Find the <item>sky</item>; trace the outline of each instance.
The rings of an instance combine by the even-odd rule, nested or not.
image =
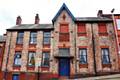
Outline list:
[[[117,14],[120,13],[120,0],[0,0],[0,35],[2,35],[6,33],[6,29],[11,28],[9,27],[15,26],[16,22],[16,18],[17,16],[21,16],[22,20],[22,24],[34,24],[34,19],[36,14],[38,13],[40,18],[40,23],[52,23],[52,19],[56,14],[64,2],[66,4],[69,9],[75,17],[96,17],[97,15],[98,10],[103,10],[103,13],[108,14],[110,13],[113,8],[115,8],[115,12],[113,12]]]

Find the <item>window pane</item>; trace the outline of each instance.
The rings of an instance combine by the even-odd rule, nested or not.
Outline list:
[[[50,44],[50,38],[46,37],[45,39],[44,37],[44,44]]]
[[[87,49],[80,49],[79,51],[80,63],[82,64],[86,64],[87,62]]]
[[[24,36],[24,32],[19,32],[18,35],[18,37],[23,37]]]
[[[109,54],[109,50],[107,48],[103,48],[105,49],[102,49],[102,63],[105,64],[109,64],[110,62]]]
[[[17,40],[17,44],[23,44],[23,38],[18,38]]]
[[[116,19],[117,24],[117,28],[120,29],[120,19]]]
[[[17,44],[23,44],[23,40],[24,32],[19,32],[17,38]]]
[[[50,56],[48,52],[44,52],[42,56],[43,56],[42,59],[42,66],[49,66],[49,58]]]
[[[44,32],[43,37],[43,41],[44,39],[43,44],[50,44],[50,39],[51,35],[50,32]]]
[[[31,37],[37,37],[37,32],[31,32],[30,38]]]
[[[21,65],[21,52],[16,52],[14,58],[14,65],[19,66]]]
[[[13,76],[12,80],[19,80],[19,74],[13,74]]]
[[[34,66],[35,64],[35,53],[33,52],[29,52],[28,61],[28,65],[30,66]]]
[[[51,33],[50,35],[50,32],[44,32],[44,37],[50,37]]]
[[[30,37],[30,44],[36,44],[37,42],[37,33],[35,32],[31,32]]]

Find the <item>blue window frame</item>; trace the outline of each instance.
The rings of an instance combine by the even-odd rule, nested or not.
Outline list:
[[[43,44],[50,44],[51,33],[49,32],[43,32]]]
[[[19,78],[19,74],[13,74],[12,79],[13,80],[21,80]]]
[[[23,44],[23,42],[24,32],[18,32],[17,40],[17,44]]]
[[[21,66],[21,52],[16,52],[14,56],[14,65],[17,66]]]
[[[47,67],[49,67],[50,63],[49,64],[50,53],[48,52],[43,52],[42,57],[42,66]]]
[[[108,48],[103,48],[101,49],[102,53],[102,63],[105,64],[109,64],[110,63],[109,50]]]
[[[36,44],[37,42],[37,32],[31,32],[30,35],[30,42],[29,40],[30,44]]]
[[[81,49],[79,49],[79,58],[80,64],[87,64],[87,49],[85,48]]]

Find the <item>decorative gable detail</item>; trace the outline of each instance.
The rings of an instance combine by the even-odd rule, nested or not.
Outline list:
[[[62,12],[64,9],[72,19],[74,22],[75,20],[75,18],[68,8],[64,2],[62,6],[57,13],[52,20],[52,22],[55,22],[58,17]],[[67,18],[65,17],[67,16],[63,15],[63,19]]]

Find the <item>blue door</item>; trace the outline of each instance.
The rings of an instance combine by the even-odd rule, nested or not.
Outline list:
[[[70,72],[70,60],[68,59],[61,58],[63,59],[59,59],[59,75],[62,76],[69,76]]]

